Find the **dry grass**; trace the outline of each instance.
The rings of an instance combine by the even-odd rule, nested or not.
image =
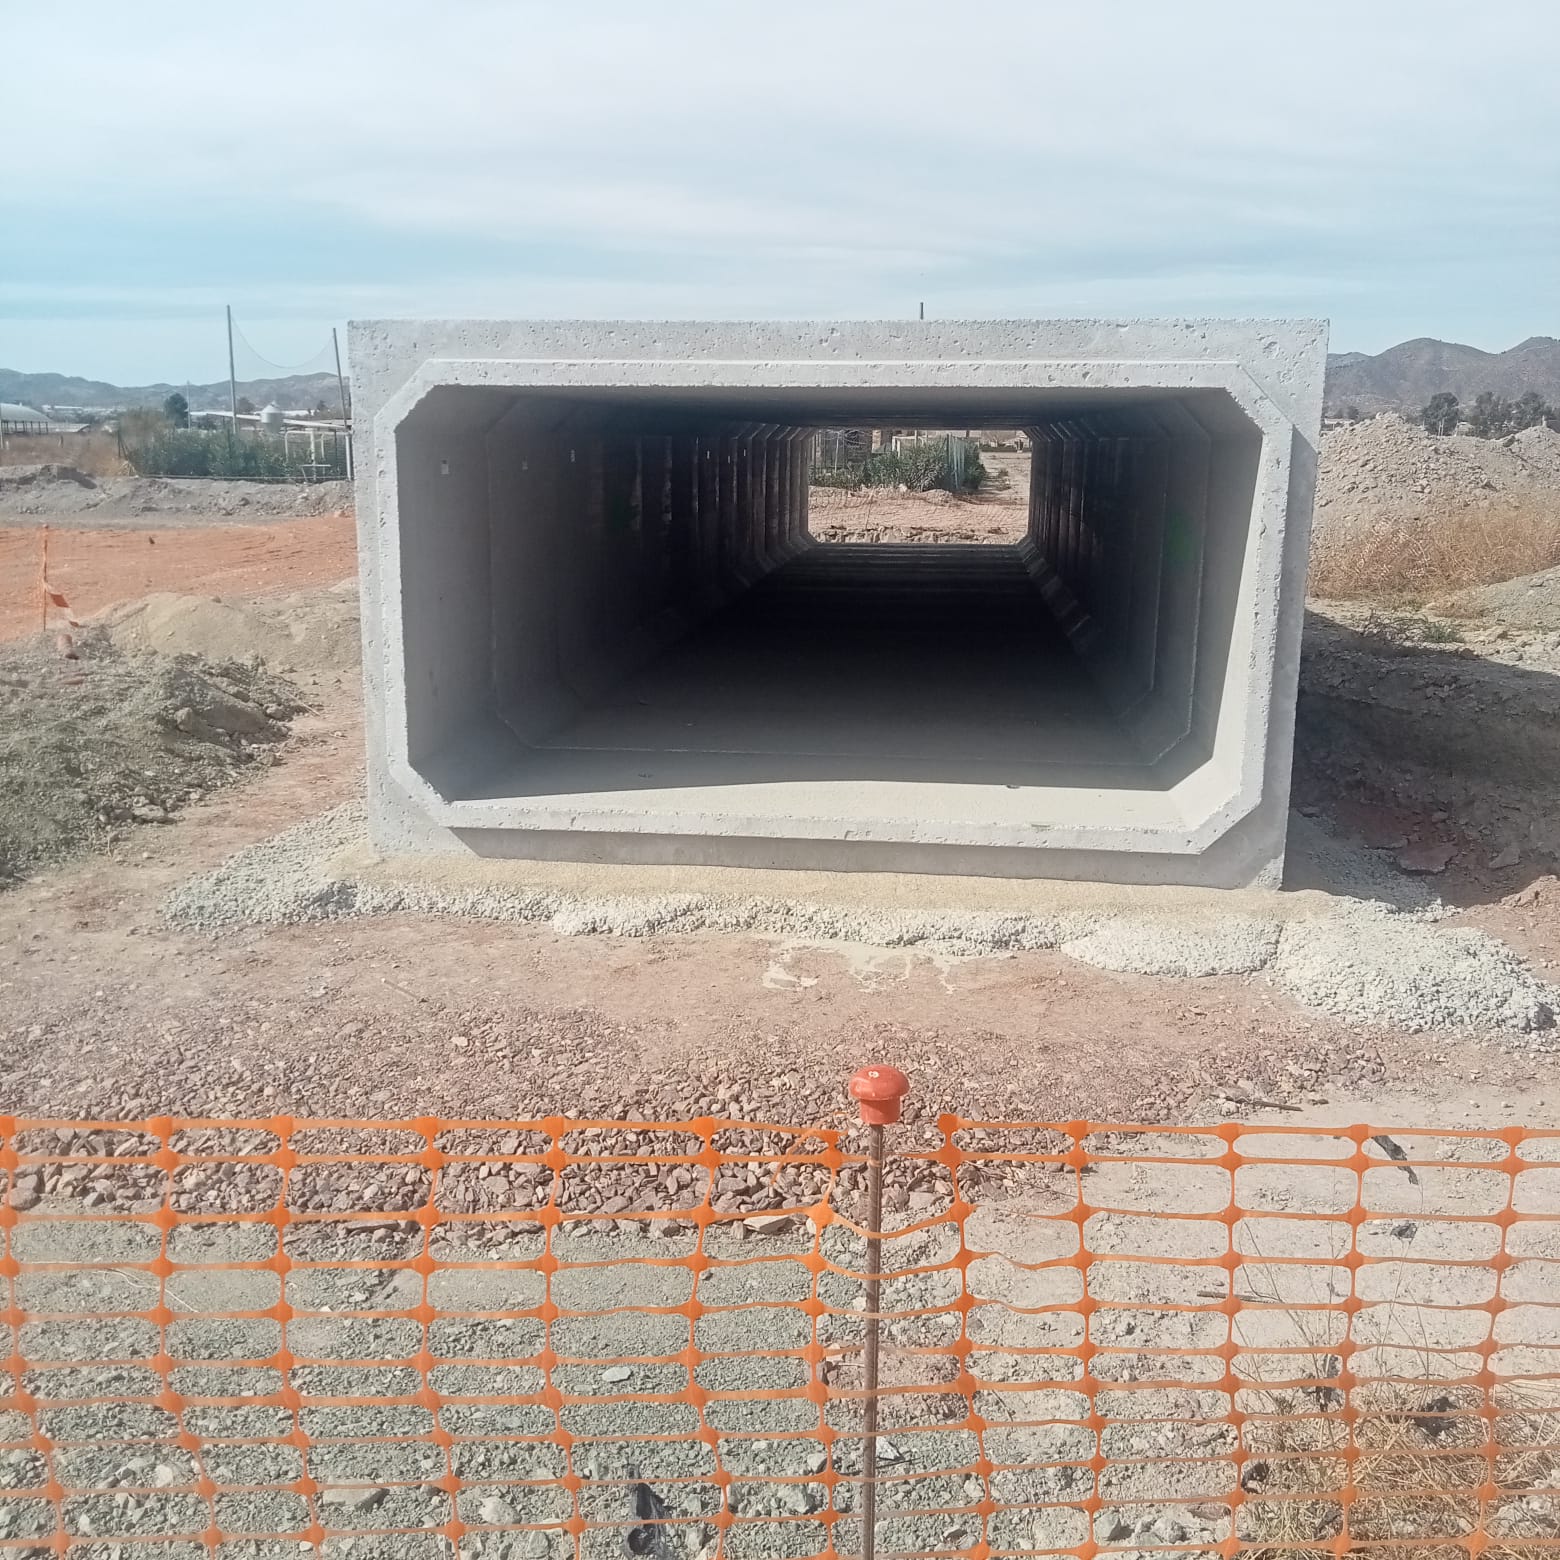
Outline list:
[[[1352,1459],[1350,1428],[1339,1413],[1321,1414],[1287,1398],[1274,1401],[1268,1411],[1297,1417],[1253,1422],[1267,1454],[1265,1488],[1242,1509],[1242,1536],[1248,1553],[1264,1560],[1298,1560],[1330,1545],[1343,1530],[1342,1489],[1349,1488],[1351,1553],[1363,1554],[1379,1543],[1403,1560],[1461,1557],[1476,1534],[1489,1544],[1485,1553],[1515,1557],[1560,1535],[1560,1417],[1550,1408],[1524,1404],[1519,1389],[1497,1390],[1497,1404],[1486,1421],[1479,1392],[1470,1388],[1429,1389],[1382,1382],[1355,1389]]]
[[[1383,522],[1360,531],[1320,531],[1313,541],[1310,572],[1310,592],[1325,599],[1367,599],[1421,603],[1454,590],[1500,582],[1560,565],[1560,506],[1528,503],[1467,510],[1408,521]]]
[[[85,434],[51,434],[27,436],[6,436],[0,456],[0,466],[11,466],[53,463],[72,467],[96,478],[131,475],[130,467],[119,457],[116,438],[112,433],[96,431]]]

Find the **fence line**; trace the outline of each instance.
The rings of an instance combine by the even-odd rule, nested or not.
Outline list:
[[[557,1116],[527,1122],[298,1120],[0,1121],[0,1276],[10,1348],[0,1388],[0,1553],[243,1554],[463,1555],[724,1557],[835,1555],[1093,1555],[1104,1550],[1351,1555],[1373,1549],[1539,1555],[1560,1545],[1560,1132],[912,1120],[886,1131],[881,1218],[871,1217],[871,1129],[718,1119],[624,1121]],[[867,1488],[877,1522],[861,1529]]]

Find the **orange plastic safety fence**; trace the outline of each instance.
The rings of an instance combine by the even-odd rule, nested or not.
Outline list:
[[[146,1555],[623,1556],[725,1560],[859,1554],[864,1332],[882,1327],[876,1498],[878,1555],[1096,1554],[1102,1551],[1534,1554],[1560,1549],[1560,1133],[1243,1126],[1188,1128],[941,1120],[890,1128],[885,1229],[862,1227],[863,1143],[840,1130],[739,1121],[616,1122],[557,1117],[538,1121],[0,1121],[6,1367],[0,1387],[0,1554]],[[863,1315],[866,1242],[882,1236],[879,1316]]]

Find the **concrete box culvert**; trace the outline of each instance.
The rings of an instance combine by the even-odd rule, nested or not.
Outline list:
[[[1326,342],[1321,322],[1019,322],[959,323],[384,322],[353,325],[372,837],[383,851],[1247,885],[1277,882],[1282,866],[1302,603]],[[1034,443],[1027,537],[1012,547],[822,544],[808,534],[809,435],[818,426],[1024,427]]]

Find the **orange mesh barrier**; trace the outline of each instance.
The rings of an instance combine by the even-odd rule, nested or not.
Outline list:
[[[939,1121],[889,1127],[879,1310],[868,1317],[865,1138],[859,1130],[731,1121],[620,1122],[555,1118],[538,1121],[0,1121],[6,1368],[0,1387],[0,1554],[144,1555],[661,1556],[666,1560],[860,1554],[866,1331],[880,1323],[875,1542],[878,1555],[1095,1554],[1103,1550],[1346,1555],[1371,1550],[1539,1555],[1560,1544],[1560,1133],[1244,1126],[1201,1128]]]

